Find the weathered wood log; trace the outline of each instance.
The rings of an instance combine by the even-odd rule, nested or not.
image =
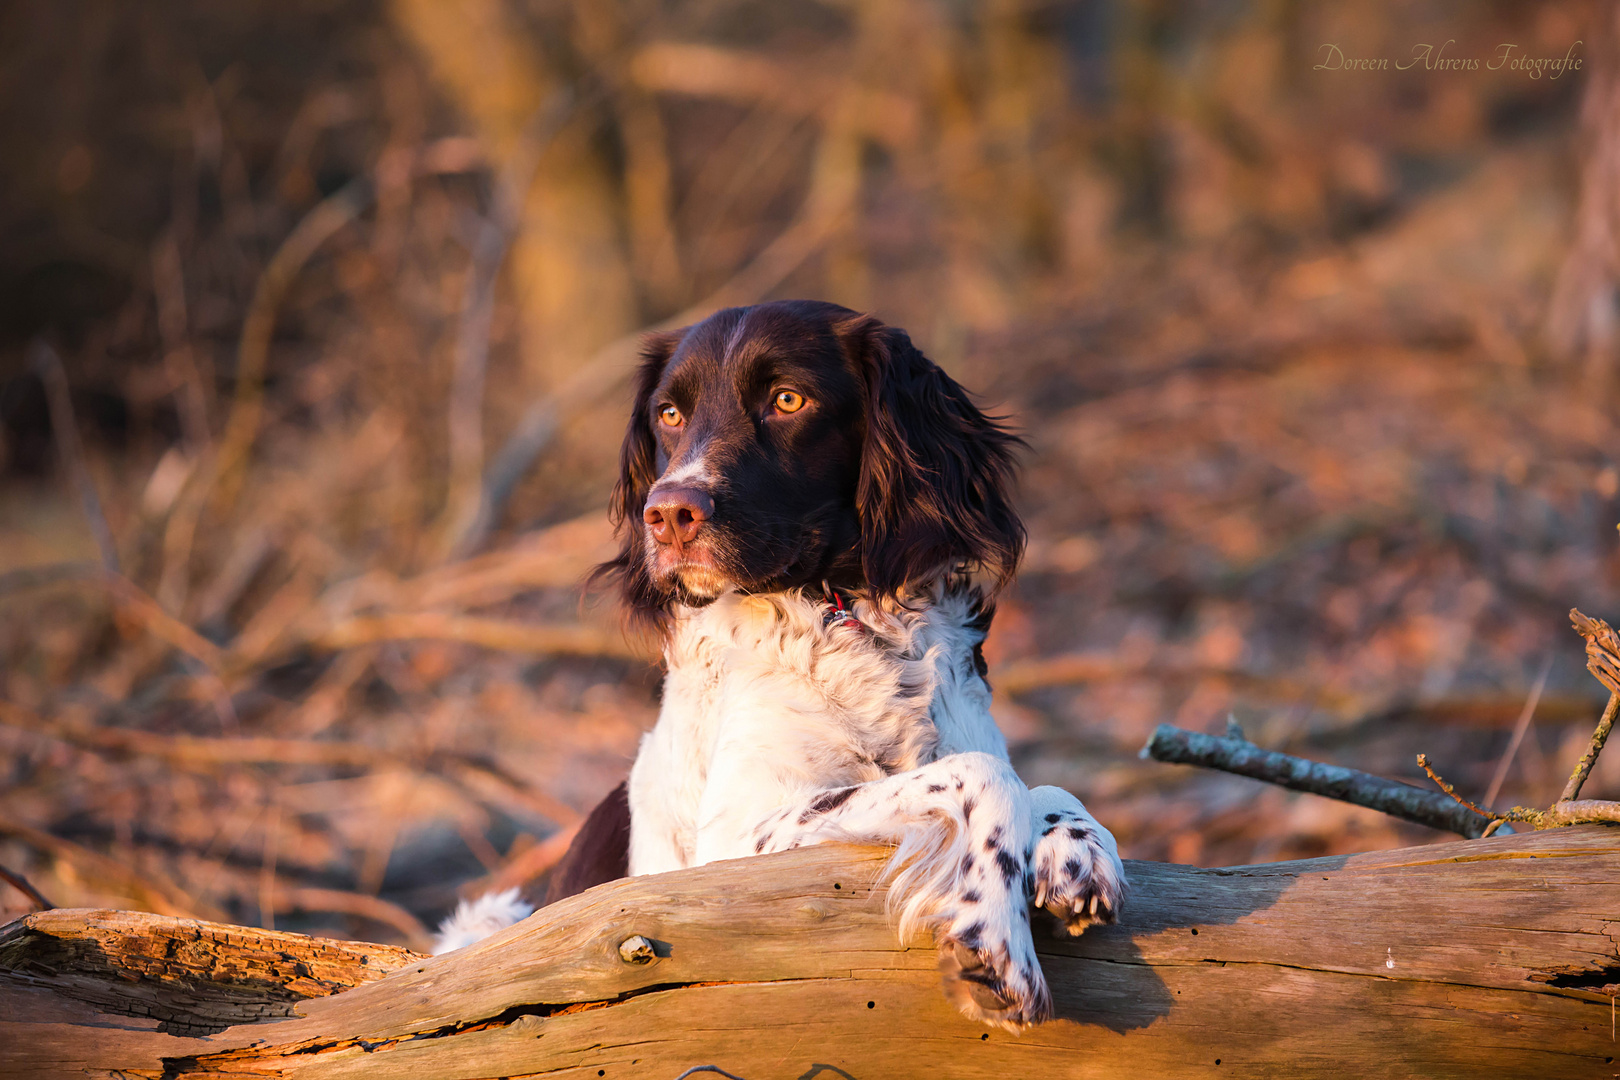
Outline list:
[[[127,913],[58,911],[27,917],[0,931],[0,1071],[4,1076],[224,1076],[474,1078],[506,1076],[674,1078],[708,1063],[750,1080],[792,1077],[1267,1076],[1610,1078],[1620,1071],[1612,1008],[1620,983],[1620,829],[1586,826],[1389,852],[1223,869],[1129,862],[1133,891],[1121,923],[1067,941],[1037,936],[1060,1018],[1016,1037],[966,1021],[946,1006],[928,943],[901,949],[883,913],[882,850],[828,846],[613,883],[561,902],[483,943],[435,960],[388,948]]]

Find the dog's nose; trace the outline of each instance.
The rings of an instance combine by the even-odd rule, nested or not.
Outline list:
[[[703,522],[712,517],[714,510],[713,498],[696,488],[675,487],[651,492],[643,516],[656,542],[662,545],[673,545],[678,552],[696,537]]]

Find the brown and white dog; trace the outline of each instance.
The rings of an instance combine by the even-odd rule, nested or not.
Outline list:
[[[938,941],[948,995],[970,1017],[1015,1029],[1050,1016],[1050,998],[1031,939],[1030,904],[1047,909],[1070,934],[1115,917],[1126,886],[1114,839],[1073,795],[1054,787],[1027,788],[1015,774],[993,719],[981,648],[997,590],[1014,574],[1025,532],[1009,501],[1016,439],[895,328],[836,305],[796,300],[721,311],[693,327],[648,339],[612,506],[623,550],[599,572],[617,579],[630,614],[662,635],[667,668],[661,713],[641,745],[627,788],[593,814],[548,900],[620,873],[656,873],[836,839],[896,845],[890,894],[902,939],[926,928]],[[504,894],[464,905],[441,932],[441,951],[467,943],[527,914],[527,906]]]

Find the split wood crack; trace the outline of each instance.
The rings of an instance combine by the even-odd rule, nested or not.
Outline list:
[[[639,998],[678,991],[724,986],[766,986],[811,981],[804,979],[776,979],[772,980],[707,980],[663,982],[635,988],[608,998],[571,1002],[519,1004],[486,1018],[461,1020],[434,1028],[371,1040],[360,1036],[336,1039],[315,1038],[278,1046],[267,1040],[240,1049],[211,1054],[162,1059],[166,1076],[179,1076],[239,1060],[302,1056],[333,1053],[353,1048],[372,1054],[408,1044],[496,1029],[524,1030],[552,1017],[570,1015],[615,1007]]]

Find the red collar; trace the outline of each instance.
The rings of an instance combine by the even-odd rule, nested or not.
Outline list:
[[[824,627],[831,629],[849,628],[862,633],[866,628],[846,606],[841,594],[824,580],[823,587],[825,609],[823,619]]]

